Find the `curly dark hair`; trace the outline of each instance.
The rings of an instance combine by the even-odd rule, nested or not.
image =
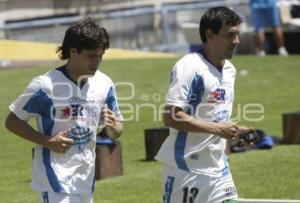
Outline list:
[[[87,17],[87,18],[77,21],[74,25],[67,29],[65,33],[64,39],[62,45],[58,47],[57,52],[58,54],[59,52],[59,58],[63,60],[69,59],[70,57],[70,48],[76,48],[77,52],[80,53],[83,49],[90,50],[100,48],[104,50],[108,49],[109,47],[109,36],[107,32],[104,28],[98,26],[95,22],[92,17]]]
[[[224,25],[229,25],[233,26],[238,25],[242,22],[242,18],[233,11],[225,7],[216,7],[210,9],[205,12],[200,21],[199,26],[199,32],[202,42],[205,43],[207,42],[206,33],[208,29],[212,30],[214,34],[218,34],[218,33],[223,26]]]

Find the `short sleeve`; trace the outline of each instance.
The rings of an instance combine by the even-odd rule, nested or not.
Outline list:
[[[189,64],[185,63],[181,59],[174,67],[171,73],[170,78],[170,83],[167,95],[166,96],[165,104],[168,105],[176,106],[182,108],[184,108],[188,102],[188,96],[191,85],[192,82],[195,75],[195,71],[193,67],[188,65]]]
[[[37,77],[32,80],[28,86],[24,91],[9,107],[9,108],[16,116],[22,120],[26,121],[30,119],[31,118],[35,117],[39,114],[42,114],[45,110],[45,106],[48,106],[49,101],[49,97],[48,96],[42,89],[42,81],[41,77]]]
[[[123,121],[124,119],[119,109],[119,108],[116,95],[115,87],[113,84],[109,89],[105,102],[107,104],[108,108],[114,112],[116,117],[118,121]]]

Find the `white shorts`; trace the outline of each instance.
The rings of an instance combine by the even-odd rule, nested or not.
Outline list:
[[[237,192],[231,175],[226,176],[218,178],[212,177],[205,175],[201,175],[187,172],[183,170],[167,166],[168,165],[163,164],[162,176],[163,180],[162,184],[163,190],[163,203],[232,203],[237,202],[238,198]]]
[[[64,193],[46,192],[37,192],[37,203],[93,203],[93,194],[87,195],[70,194]]]

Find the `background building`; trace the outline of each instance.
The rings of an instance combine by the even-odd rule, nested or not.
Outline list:
[[[213,6],[227,6],[235,10],[244,20],[242,27],[243,37],[247,39],[245,43],[239,47],[239,53],[248,53],[254,50],[252,41],[253,33],[251,15],[247,0],[200,0],[196,1],[188,0],[21,0],[0,0],[0,38],[5,39],[37,41],[58,43],[62,41],[64,32],[67,27],[82,16],[94,16],[99,24],[107,29],[111,36],[111,46],[121,48],[145,50],[164,51],[180,52],[185,51],[190,48],[191,43],[200,42],[200,38],[195,30],[198,25],[200,18],[206,9]]]

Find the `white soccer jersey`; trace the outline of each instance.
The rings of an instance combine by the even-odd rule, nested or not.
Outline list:
[[[168,92],[166,98],[166,104],[183,108],[187,114],[207,121],[216,122],[229,121],[231,116],[234,91],[235,67],[226,59],[221,72],[208,61],[202,54],[196,53],[189,53],[177,62],[171,74],[171,80]],[[156,157],[156,159],[170,166],[198,174],[203,174],[215,177],[220,177],[229,173],[227,158],[224,152],[226,144],[226,140],[214,134],[185,132],[170,128],[170,134],[163,144]]]
[[[70,130],[69,136],[76,142],[65,154],[54,152],[45,147],[38,145],[35,148],[33,164],[32,186],[34,190],[39,191],[61,192],[65,193],[82,194],[91,193],[94,188],[96,135],[97,129],[100,122],[100,114],[105,103],[110,109],[115,112],[117,119],[122,120],[123,118],[118,108],[115,91],[113,83],[109,77],[99,71],[96,72],[94,76],[88,78],[86,82],[79,86],[76,83],[69,79],[64,66],[50,71],[44,75],[34,78],[21,96],[14,102],[10,106],[10,110],[21,119],[26,121],[32,118],[36,118],[39,131],[48,136],[53,136],[62,131]]]

